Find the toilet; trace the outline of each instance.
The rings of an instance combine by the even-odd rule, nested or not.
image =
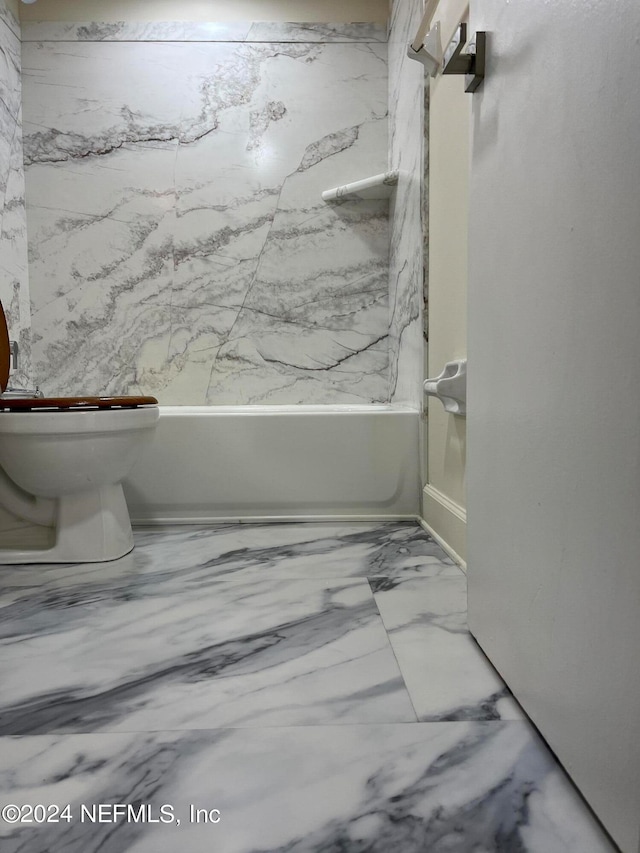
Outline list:
[[[158,402],[154,397],[139,396],[46,398],[16,395],[15,391],[6,396],[10,367],[10,341],[4,311],[0,304],[0,505],[14,516],[33,525],[12,532],[12,547],[3,548],[0,537],[0,565],[32,563],[83,563],[115,560],[131,551],[134,545],[128,510],[121,483],[137,460],[142,449],[152,438],[159,415]]]

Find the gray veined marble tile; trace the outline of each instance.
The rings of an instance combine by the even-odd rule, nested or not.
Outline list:
[[[267,577],[210,584],[141,583],[123,578],[112,586],[78,585],[51,591],[26,590],[5,600],[0,640],[3,652],[0,664],[0,731],[6,735],[54,731],[143,731],[166,728],[191,729],[224,726],[269,726],[330,723],[412,721],[415,715],[368,585],[365,580],[279,580]]]
[[[559,853],[614,853],[614,850],[548,751],[525,722],[446,723],[239,730],[76,735],[3,738],[0,742],[0,795],[4,802],[69,804],[70,823],[22,826],[0,823],[0,845],[5,853],[172,853],[177,849],[198,853],[335,853],[362,851],[373,853]],[[161,805],[168,806],[168,824],[118,819],[96,824],[86,817],[98,803],[149,806],[148,815],[158,821]],[[218,824],[192,822],[190,806],[220,812]]]
[[[456,657],[438,634],[463,635],[464,578],[416,524],[347,524],[233,525],[137,530],[138,548],[128,558],[101,566],[2,567],[0,574],[0,683],[0,719],[3,729],[23,736],[0,737],[0,804],[69,803],[70,823],[19,826],[0,821],[1,853],[168,853],[178,846],[192,853],[309,853],[354,851],[425,853],[614,853],[611,846],[539,738],[526,721],[417,722],[393,654],[394,650],[410,686],[413,675],[403,656],[402,637],[418,647],[422,657],[456,667],[464,682],[469,674],[467,653]],[[190,822],[190,807],[220,810],[220,824]],[[128,805],[152,820],[108,818],[113,803]],[[98,803],[106,804],[106,823],[94,823],[87,817]],[[446,705],[461,698],[434,677]],[[394,647],[393,652],[366,579],[368,574]],[[170,805],[171,824],[157,823],[161,805]],[[488,684],[472,676],[472,689]],[[413,690],[416,707],[424,697]]]
[[[223,580],[309,579],[386,578],[448,576],[463,578],[461,571],[426,532],[416,523],[379,522],[297,523],[185,525],[138,528],[134,531],[136,546],[133,552],[120,560],[103,565],[1,567],[0,576],[0,594],[5,602],[30,590],[32,595],[45,595],[56,590],[96,589],[116,591],[123,586],[131,590],[143,587],[174,592],[205,587]]]
[[[0,6],[0,94],[0,102],[9,115],[16,121],[21,105],[21,62],[20,39],[7,24],[9,19],[15,20],[12,14],[7,11],[3,2]]]
[[[423,721],[523,719],[524,714],[469,632],[467,625],[466,577],[461,572],[457,575],[441,575],[428,578],[400,577],[393,579],[372,579],[371,584],[376,602],[419,719]]]
[[[320,42],[324,43],[345,42],[387,42],[387,31],[384,25],[364,22],[348,23],[292,23],[270,22],[254,22],[247,37],[247,41],[265,41]]]
[[[22,23],[22,38],[24,42],[69,42],[154,41],[161,42],[165,41],[180,42],[184,41],[241,42],[246,40],[251,28],[251,22],[191,22],[187,21],[147,22],[127,21],[105,22],[69,22],[40,21]]]
[[[422,576],[445,574],[462,577],[462,573],[434,540],[416,523],[379,522],[259,524],[192,526],[176,526],[165,528],[140,528],[135,531],[136,548],[132,556],[144,574],[173,575],[184,583],[204,583],[215,580],[261,578],[350,578]]]
[[[387,42],[386,26],[372,23],[294,23],[272,22],[190,22],[186,21],[152,22],[42,22],[25,22],[22,26],[22,39],[26,42],[65,41],[96,42],[112,41],[233,42],[318,42],[324,43],[347,42]]]
[[[15,387],[28,387],[31,383],[31,328],[30,303],[27,270],[27,241],[24,176],[22,149],[22,122],[19,24],[3,2],[0,6],[0,296],[7,318],[11,339],[19,344],[19,361],[17,369],[12,369],[9,381]]]
[[[395,204],[391,230],[389,266],[390,296],[389,348],[390,362],[389,380],[391,401],[421,405],[421,371],[423,349],[422,294],[424,274],[423,253],[422,193],[424,180],[424,159],[423,152],[425,119],[423,107],[425,87],[423,67],[407,57],[406,46],[414,37],[423,13],[423,4],[418,0],[399,0],[393,3],[389,41],[389,118],[390,168],[399,170],[400,177],[395,194]]]
[[[365,577],[461,575],[459,571],[417,524],[317,523],[155,528],[136,531],[136,550],[123,559],[106,565],[4,567],[0,573],[0,602],[3,614],[0,642],[5,653],[0,669],[3,692],[0,701],[0,722],[5,733],[202,727],[415,720],[415,715]]]
[[[30,277],[35,328],[34,368],[38,382],[49,394],[78,393],[91,385],[95,393],[153,393],[165,404],[338,403],[384,402],[387,398],[388,255],[388,213],[379,201],[334,209],[321,202],[322,189],[354,178],[354,170],[381,171],[386,167],[386,44],[302,42],[201,43],[101,41],[24,43],[25,154],[30,232]]]
[[[21,27],[20,23],[14,14],[7,6],[7,2],[2,2],[0,5],[0,20],[5,26],[10,34],[19,40],[21,37]]]

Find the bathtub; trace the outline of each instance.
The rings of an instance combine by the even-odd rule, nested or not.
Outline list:
[[[192,523],[212,521],[253,521],[396,519],[416,518],[419,513],[419,411],[408,408],[382,405],[360,406],[259,406],[213,407],[161,406],[155,438],[123,486],[133,523]]]

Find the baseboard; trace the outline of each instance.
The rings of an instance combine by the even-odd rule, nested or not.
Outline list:
[[[466,570],[466,510],[431,485],[426,485],[423,490],[421,524],[443,548],[456,563]]]

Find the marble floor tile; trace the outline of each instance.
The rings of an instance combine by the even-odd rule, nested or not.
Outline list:
[[[108,565],[0,566],[0,804],[70,805],[58,823],[16,825],[0,818],[1,853],[201,853],[480,853],[613,853],[614,848],[466,630],[466,578],[416,523],[310,523],[181,526],[137,530],[135,552]],[[209,822],[194,821],[190,806],[209,812]]]
[[[461,571],[430,536],[417,523],[352,522],[338,523],[239,524],[206,526],[178,526],[164,528],[160,539],[156,528],[141,528],[136,531],[137,552],[140,566],[150,570],[205,570],[200,573],[218,579],[257,577],[305,578],[427,576],[446,574],[461,576]]]
[[[614,850],[554,760],[526,722],[500,721],[237,730],[104,734],[48,735],[0,739],[0,797],[3,805],[50,804],[69,808],[59,823],[19,825],[0,820],[0,847],[4,853],[203,853],[411,853],[610,853]],[[113,804],[123,804],[126,814],[117,816]],[[97,822],[100,803],[103,822]]]
[[[371,585],[377,605],[418,716],[420,721],[523,719],[523,712],[470,633],[467,626],[466,578],[461,572],[457,575],[442,575],[430,578],[402,577],[391,579],[372,579]]]
[[[136,546],[131,555],[109,564],[0,567],[0,594],[4,598],[29,586],[40,591],[78,585],[167,584],[173,581],[178,589],[195,585],[201,586],[221,580],[279,578],[353,578],[448,575],[462,577],[461,571],[430,536],[416,523],[355,522],[351,523],[257,523],[139,527],[134,532]]]
[[[0,596],[3,618],[0,627],[0,733],[6,735],[51,732],[118,731],[213,728],[223,726],[258,726],[415,721],[416,717],[366,579],[288,579],[266,576],[210,583],[154,575],[151,579],[123,573],[114,581],[107,576],[90,584],[68,582],[58,589],[27,587]]]

